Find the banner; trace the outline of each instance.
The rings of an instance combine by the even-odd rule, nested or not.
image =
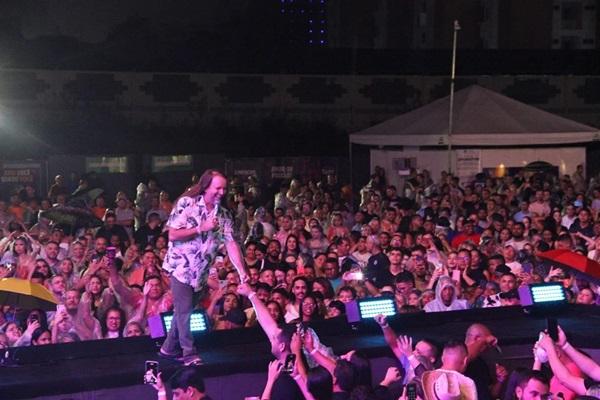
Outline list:
[[[41,192],[41,187],[42,165],[42,161],[6,161],[4,162],[0,162],[0,192],[3,198],[20,190],[26,185],[30,185],[34,187],[39,195]]]
[[[189,171],[193,169],[193,159],[192,155],[173,155],[169,156],[152,156],[151,165],[152,163],[152,172],[156,173],[159,172],[185,171]]]
[[[86,157],[86,172],[107,173],[128,173],[128,159],[126,156],[120,157],[104,157]]]
[[[292,178],[293,173],[294,169],[293,166],[272,166],[271,169],[271,178],[274,179],[288,179]]]
[[[462,149],[460,150],[455,150],[456,158],[456,173],[460,180],[461,184],[466,185],[473,181],[476,174],[482,172],[481,159],[481,149]]]

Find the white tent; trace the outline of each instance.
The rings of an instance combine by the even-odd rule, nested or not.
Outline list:
[[[454,93],[454,123],[451,141],[453,146],[467,146],[471,147],[573,144],[600,140],[600,130],[538,109],[479,86],[474,85]],[[442,146],[448,144],[449,95],[424,106],[350,135],[350,143],[379,146]]]
[[[576,165],[585,163],[585,143],[600,139],[600,130],[538,109],[479,86],[475,85],[455,92],[453,129],[451,140],[451,146],[463,148],[448,154],[446,149],[448,145],[449,96],[356,133],[350,135],[350,143],[374,146],[371,150],[371,172],[377,164],[386,169],[392,183],[400,184],[403,171],[407,166],[429,170],[434,178],[451,163],[452,170],[465,181],[475,173],[484,169],[522,167],[533,161],[546,161],[558,167],[560,174],[570,174],[575,171]],[[381,146],[403,146],[403,150],[385,150]]]

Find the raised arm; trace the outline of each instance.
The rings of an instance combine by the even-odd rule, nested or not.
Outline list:
[[[577,377],[571,374],[565,366],[560,360],[556,351],[555,345],[549,335],[546,334],[538,341],[538,345],[545,350],[548,356],[549,363],[553,373],[560,382],[568,388],[580,395],[585,395],[586,390],[583,378]]]
[[[255,311],[258,322],[272,343],[280,333],[281,330],[274,319],[273,319],[264,303],[256,297],[256,293],[252,289],[246,282],[239,285],[237,290],[239,294],[247,297],[251,302]]]
[[[585,355],[572,346],[567,340],[566,336],[563,330],[558,326],[559,337],[557,343],[563,350],[573,361],[581,370],[585,374],[596,381],[600,381],[600,366],[594,361],[590,358]]]
[[[379,315],[374,318],[381,328],[386,342],[398,360],[403,359],[403,354],[400,349],[398,345],[398,337],[391,327],[388,325],[387,318],[383,315]]]
[[[244,259],[241,250],[239,246],[236,241],[230,240],[232,241],[226,241],[225,245],[229,258],[236,269],[240,277],[240,282],[245,282],[247,278]]]
[[[304,334],[304,347],[318,364],[324,368],[333,376],[336,364],[335,360],[324,354],[320,352],[318,348],[314,346],[314,339],[311,334]]]

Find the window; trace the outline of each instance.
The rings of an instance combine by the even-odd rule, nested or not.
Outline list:
[[[582,4],[578,2],[563,2],[561,10],[561,28],[567,30],[575,30],[582,29],[582,21],[583,13]]]

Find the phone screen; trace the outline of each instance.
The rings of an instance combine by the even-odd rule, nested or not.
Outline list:
[[[406,395],[408,400],[416,400],[417,396],[416,384],[415,383],[411,383],[407,385]]]
[[[106,248],[106,258],[107,256],[109,266],[113,266],[114,265],[114,261],[116,257],[116,248],[111,246]]]
[[[296,357],[295,354],[288,354],[286,358],[284,368],[283,366],[282,372],[289,374],[291,374],[293,371]]]
[[[458,268],[452,271],[452,280],[456,281],[457,282],[461,282],[461,272]]]
[[[144,384],[148,384],[152,385],[157,383],[157,378],[159,370],[159,363],[156,361],[147,360],[149,361],[145,361],[145,368],[144,379],[143,377]]]
[[[558,340],[558,327],[557,320],[554,318],[548,318],[547,321],[547,327],[548,333],[553,340],[556,341]]]

